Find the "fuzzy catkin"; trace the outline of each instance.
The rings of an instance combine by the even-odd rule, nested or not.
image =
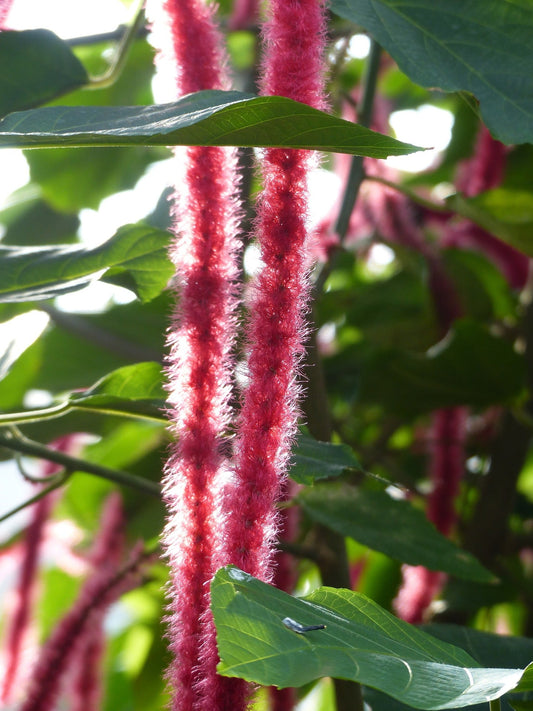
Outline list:
[[[117,572],[113,569],[106,566],[87,578],[81,589],[77,599],[71,608],[56,626],[42,650],[39,658],[32,672],[31,684],[26,698],[19,711],[53,711],[73,661],[93,623],[101,618],[102,613],[125,592],[131,589],[138,583],[142,566],[149,559],[141,547],[137,547],[132,553],[126,566]]]
[[[217,492],[228,468],[220,448],[231,421],[230,399],[234,364],[232,354],[235,331],[237,260],[240,245],[237,235],[240,213],[236,196],[239,180],[234,149],[214,147],[190,147],[176,150],[176,194],[174,214],[174,239],[169,255],[176,268],[176,303],[168,338],[169,355],[166,367],[170,428],[175,437],[165,468],[163,485],[168,514],[163,540],[171,571],[169,614],[168,618],[170,645],[173,656],[168,676],[172,692],[172,708],[182,711],[212,711],[223,708],[226,695],[216,674],[217,655],[214,626],[209,608],[209,582],[215,571],[214,550],[223,534],[216,513]],[[155,42],[160,50],[158,61],[172,67],[175,77],[176,97],[201,90],[228,88],[222,37],[215,23],[212,7],[201,0],[167,0],[148,5]],[[233,682],[233,686],[243,686],[242,682]]]
[[[7,626],[6,643],[6,659],[3,676],[0,682],[0,702],[9,703],[15,690],[21,670],[24,641],[29,629],[35,595],[36,581],[45,525],[60,494],[60,490],[49,493],[32,506],[32,519],[26,531],[24,543],[24,550],[16,595],[16,606]],[[52,448],[60,452],[73,453],[79,445],[79,434],[70,434],[59,438],[51,443]],[[61,466],[47,461],[43,466],[41,476],[52,476],[61,471]]]
[[[72,670],[70,674],[68,695],[70,704],[70,711],[99,711],[103,695],[102,680],[102,664],[106,644],[104,622],[106,610],[103,609],[93,615],[92,624],[86,630],[77,646],[77,653],[71,657],[69,666]],[[107,498],[102,512],[98,535],[89,556],[92,575],[98,576],[102,568],[109,570],[118,569],[124,552],[125,537],[124,533],[125,521],[121,496],[119,492],[112,492]]]
[[[0,0],[0,30],[6,29],[6,22],[10,11],[13,4],[13,0]]]
[[[262,167],[264,186],[259,198],[256,228],[263,266],[253,287],[248,328],[248,382],[240,416],[235,452],[235,481],[226,494],[228,559],[251,574],[268,581],[272,575],[272,546],[278,524],[274,505],[281,492],[297,421],[299,388],[297,377],[305,336],[304,312],[308,296],[307,174],[314,159],[309,152],[270,148],[265,153]],[[323,61],[325,30],[324,4],[319,0],[272,0],[263,34],[265,49],[262,77],[262,93],[282,95],[322,109],[325,103],[323,91],[324,69]]]

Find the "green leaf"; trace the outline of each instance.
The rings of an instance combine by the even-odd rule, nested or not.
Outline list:
[[[31,180],[38,183],[46,200],[58,209],[65,211],[76,211],[86,207],[96,209],[102,199],[113,193],[131,188],[144,173],[149,162],[168,156],[164,149],[142,148],[132,151],[127,148],[110,148],[104,149],[87,148],[77,149],[26,151],[25,157],[29,164]],[[150,84],[154,69],[153,50],[146,42],[137,40],[130,51],[126,64],[116,81],[106,88],[76,91],[61,99],[61,104],[70,106],[91,105],[121,106],[153,103]],[[106,70],[108,63],[102,56],[106,48],[106,43],[75,48],[76,52],[93,76],[100,74]]]
[[[479,323],[464,319],[456,322],[453,328],[445,338],[423,355],[392,349],[384,351],[371,359],[363,369],[359,396],[363,402],[379,402],[386,408],[402,415],[414,415],[445,407],[464,405],[483,408],[497,403],[507,403],[518,397],[525,386],[525,369],[523,357],[514,350],[512,343],[492,335]]]
[[[12,112],[34,107],[49,101],[87,83],[88,79],[86,71],[81,63],[72,52],[68,45],[53,33],[43,29],[20,31],[4,31],[0,33],[0,117]]]
[[[432,0],[332,0],[331,9],[339,15],[349,19],[367,29],[396,61],[402,71],[418,84],[430,88],[437,87],[447,92],[464,91],[473,93],[479,101],[484,121],[497,138],[506,143],[533,142],[533,54],[531,50],[531,37],[533,33],[533,14],[529,0],[447,0],[443,3]]]
[[[412,565],[422,565],[430,569],[443,571],[456,576],[480,582],[490,582],[495,579],[473,556],[457,547],[454,543],[439,533],[420,510],[414,508],[409,501],[394,499],[384,491],[373,491],[347,486],[334,486],[330,484],[303,490],[296,499],[311,518],[344,536],[352,538],[358,542],[402,562]]]
[[[12,114],[0,122],[0,147],[90,146],[149,145],[207,145],[305,148],[384,158],[390,155],[404,155],[421,149],[283,97],[256,97],[238,92],[204,91],[186,96],[179,101],[170,104],[146,106],[100,107],[50,107]]]
[[[16,203],[0,213],[0,222],[6,226],[6,230],[2,238],[2,245],[33,246],[62,243],[71,243],[76,241],[76,235],[79,225],[79,218],[74,214],[67,214],[54,210],[49,204],[39,197],[31,197]]]
[[[464,313],[475,319],[491,322],[494,318],[501,319],[513,316],[516,308],[516,298],[513,294],[507,280],[498,267],[480,252],[468,249],[447,249],[440,252],[447,272],[451,278],[458,295]]]
[[[83,287],[98,276],[98,272],[105,272],[99,278],[110,281],[118,272],[127,272],[131,277],[136,293],[142,301],[149,301],[164,289],[174,270],[167,258],[166,250],[169,238],[167,233],[142,224],[122,226],[110,240],[95,248],[87,248],[80,246],[65,246],[34,248],[22,248],[6,247],[0,249],[0,302],[16,302],[48,299],[60,294]]]
[[[141,415],[161,421],[165,421],[162,410],[164,406],[165,396],[161,380],[161,367],[158,363],[146,362],[120,368],[108,374],[88,389],[80,393],[74,393],[69,399],[70,404],[78,408],[84,408],[116,414],[135,415]]]
[[[351,680],[376,688],[413,707],[428,710],[462,707],[498,698],[518,685],[524,673],[524,669],[503,669],[483,668],[463,650],[440,641],[398,619],[361,594],[344,589],[320,588],[305,598],[297,599],[231,566],[218,571],[211,586],[212,608],[217,629],[217,640],[220,660],[218,671],[225,676],[238,677],[261,684],[283,687],[303,685],[321,677],[330,676]],[[325,629],[298,634],[283,624],[286,617],[304,625],[325,625]]]
[[[476,223],[495,236],[529,256],[533,256],[533,197],[532,192],[498,188],[468,199],[459,193],[448,198],[446,202],[454,211]]]
[[[301,434],[298,438],[297,444],[293,457],[294,463],[290,471],[290,475],[293,480],[301,484],[311,484],[316,480],[338,477],[347,469],[360,469],[360,465],[349,446],[344,444],[335,444],[324,442],[320,442],[305,434]]]

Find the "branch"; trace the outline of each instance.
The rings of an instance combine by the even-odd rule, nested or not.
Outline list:
[[[137,36],[139,30],[144,24],[145,19],[144,14],[144,0],[139,0],[137,4],[137,10],[133,22],[128,26],[116,48],[113,58],[107,70],[101,75],[97,77],[91,77],[89,83],[86,88],[93,89],[98,89],[107,87],[113,84],[121,72],[125,64],[130,50]]]
[[[445,213],[452,215],[453,211],[445,204],[435,202],[424,198],[415,192],[400,184],[388,180],[379,176],[366,175],[364,179],[379,183],[402,193],[415,203],[431,211],[436,212]]]
[[[57,476],[52,477],[54,481],[49,486],[44,488],[36,495],[30,498],[0,517],[0,523],[35,503],[56,489],[62,486],[68,479],[73,472],[67,471]]]
[[[338,217],[335,226],[335,231],[340,239],[340,244],[333,253],[329,261],[322,268],[317,277],[313,286],[314,295],[321,293],[328,278],[335,265],[335,258],[340,251],[348,230],[350,218],[356,202],[362,182],[365,178],[362,156],[353,156],[347,183]],[[358,119],[358,124],[366,127],[370,125],[380,62],[381,46],[371,39],[371,46],[363,80],[363,91]]]
[[[342,243],[348,230],[350,217],[355,205],[361,184],[364,178],[363,156],[355,156],[352,160],[347,185],[335,229]],[[371,120],[381,54],[381,47],[372,39],[369,57],[366,66],[365,75],[363,81],[363,92],[360,111],[358,113],[358,124],[364,127],[369,127]]]
[[[0,432],[0,446],[12,451],[21,453],[54,462],[73,472],[79,471],[95,475],[121,485],[130,487],[146,494],[160,498],[161,492],[159,485],[150,481],[129,473],[105,467],[80,459],[71,456],[48,447],[22,436],[5,435]]]

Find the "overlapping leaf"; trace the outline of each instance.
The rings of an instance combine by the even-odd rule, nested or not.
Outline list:
[[[383,491],[371,491],[345,486],[335,486],[328,484],[305,490],[299,494],[298,501],[311,518],[339,533],[402,562],[414,565],[423,565],[431,569],[444,571],[456,576],[481,582],[491,582],[493,577],[473,556],[462,550],[438,532],[421,511],[414,508],[408,501],[396,500]]]
[[[128,225],[123,227],[109,240],[96,248],[86,248],[82,246],[64,246],[33,248],[4,247],[0,249],[0,302],[21,302],[47,299],[82,287],[98,276],[113,280],[117,273],[127,273],[130,279],[129,284],[143,301],[149,301],[164,289],[173,272],[172,266],[165,255],[169,237],[167,233],[144,225]]]
[[[81,63],[72,52],[68,45],[47,29],[19,31],[4,31],[0,33],[0,116],[40,105],[87,83],[88,79],[86,71]]]
[[[112,107],[97,106],[50,107],[11,114],[0,122],[0,147],[20,147],[152,145],[210,145],[301,148],[340,152],[385,159],[388,155],[404,155],[421,149],[375,132],[350,122],[283,97],[258,97],[233,91],[204,91],[189,95],[174,103],[161,105]]]
[[[360,397],[365,402],[379,402],[391,410],[404,415],[421,413],[444,407],[467,404],[476,407],[484,407],[494,404],[509,402],[520,395],[525,385],[524,359],[515,351],[512,343],[492,335],[479,323],[465,319],[457,322],[446,338],[423,355],[392,349],[380,353],[369,362],[362,374]]]
[[[239,677],[265,685],[301,686],[325,675],[352,680],[378,689],[415,708],[430,710],[463,707],[498,698],[521,683],[524,690],[532,687],[527,670],[483,668],[463,650],[440,641],[399,620],[363,595],[344,589],[320,588],[305,598],[297,599],[232,567],[218,570],[211,587],[212,605],[216,626],[220,663],[217,671],[226,676]],[[296,632],[285,624],[286,617],[305,627],[319,625],[325,628],[301,633]]]
[[[432,0],[333,0],[331,6],[334,12],[361,25],[377,39],[397,62],[401,70],[416,83],[429,88],[437,87],[445,91],[466,91],[474,94],[479,101],[484,121],[497,138],[507,143],[533,142],[533,54],[531,50],[531,37],[533,33],[533,13],[529,0],[447,0],[443,3]]]
[[[492,234],[529,256],[533,256],[533,197],[532,192],[499,188],[479,194],[475,197],[467,198],[460,194],[455,194],[446,201],[454,211],[476,223]]]
[[[349,445],[320,442],[305,434],[301,434],[298,439],[293,458],[293,465],[290,470],[290,475],[292,479],[301,484],[311,484],[316,480],[338,477],[347,469],[359,469],[360,466]]]
[[[164,421],[163,411],[165,395],[162,387],[161,376],[161,367],[158,363],[146,362],[120,368],[110,373],[87,390],[73,394],[68,401],[74,407],[108,412],[112,414],[123,414],[127,416],[139,416]]]

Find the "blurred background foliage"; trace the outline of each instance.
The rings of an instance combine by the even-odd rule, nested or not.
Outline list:
[[[431,285],[427,257],[415,245],[392,240],[372,214],[364,214],[364,196],[383,186],[365,180],[356,209],[364,224],[341,247],[318,242],[319,263],[312,274],[319,284],[313,311],[316,335],[310,341],[313,364],[306,372],[309,395],[303,407],[311,436],[349,446],[353,459],[342,463],[332,477],[366,492],[394,485],[418,511],[425,511],[431,448],[430,422],[432,411],[457,406],[468,407],[463,481],[455,505],[458,518],[451,538],[474,554],[499,578],[491,584],[451,577],[426,617],[436,623],[451,622],[484,631],[529,636],[533,629],[533,468],[531,395],[533,316],[529,281],[517,288],[506,279],[498,263],[474,249],[441,246],[438,221],[431,222],[427,205],[409,201],[414,223],[451,282],[460,306],[460,317],[444,330]],[[163,416],[157,414],[164,398],[158,368],[96,390],[100,399],[80,403],[61,416],[36,416],[29,422],[11,415],[71,401],[116,370],[141,363],[163,364],[170,303],[168,263],[163,255],[152,267],[160,275],[148,298],[139,298],[138,285],[124,254],[124,263],[103,279],[121,285],[103,293],[89,289],[75,303],[63,294],[64,284],[44,300],[6,299],[0,303],[0,320],[6,324],[19,315],[37,311],[48,319],[42,332],[13,357],[29,327],[15,329],[2,342],[0,394],[2,425],[17,424],[23,436],[44,444],[73,431],[91,435],[80,458],[158,482],[168,442]],[[31,180],[12,194],[0,213],[1,247],[42,248],[61,244],[87,249],[102,242],[102,234],[92,234],[86,210],[98,211],[107,198],[131,188],[170,155],[166,149],[141,147],[25,150]],[[166,568],[159,564],[142,587],[126,595],[110,616],[105,711],[154,710],[165,707],[164,672],[167,660],[161,620]],[[375,113],[376,130],[392,133],[388,117],[429,106],[448,112],[453,122],[449,143],[421,170],[390,169],[394,182],[441,206],[443,198],[454,194],[462,163],[473,155],[481,123],[471,97],[421,88],[400,71],[390,56],[383,52],[376,89]],[[153,53],[145,32],[139,33],[118,80],[104,88],[78,88],[52,100],[59,105],[131,105],[152,103]],[[366,34],[347,20],[332,14],[330,25],[330,92],[333,111],[353,116],[364,71]],[[348,554],[355,587],[391,611],[401,580],[402,555],[394,559],[348,536]],[[73,473],[55,510],[54,519],[72,521],[82,534],[76,550],[86,550],[97,529],[103,499],[115,484],[87,473]],[[304,553],[313,543],[313,513],[321,504],[305,505],[306,491],[331,463],[331,454],[321,449],[307,456],[308,478],[302,486],[299,534],[292,544],[298,573],[297,592],[308,592],[321,582],[317,566]],[[47,558],[42,565],[38,626],[41,640],[74,598],[81,581]],[[527,226],[533,219],[532,145],[509,146],[501,186],[507,189],[511,218],[513,193],[528,195],[520,223]],[[128,538],[155,541],[165,519],[161,501],[124,486]],[[251,26],[226,33],[236,88],[251,90],[258,69],[257,27]],[[323,198],[321,186],[312,192],[314,224],[324,225],[342,192],[340,159],[327,155],[319,172],[320,185],[335,185],[338,196]],[[106,71],[113,42],[89,39],[69,44],[90,77]],[[168,190],[161,187],[161,196],[139,221],[153,230],[167,230],[170,223]],[[250,224],[258,178],[251,172],[251,151],[242,150],[243,192]],[[299,691],[313,709],[332,709],[331,688],[325,682]],[[18,487],[13,451],[0,449],[16,500],[7,502],[5,511],[31,494],[31,488]],[[4,556],[20,538],[27,519],[22,515],[0,534]],[[340,516],[341,500],[324,496],[320,521]],[[245,278],[253,271],[254,241],[246,235]],[[474,529],[498,531],[498,538],[486,547]],[[232,10],[231,0],[220,2],[220,19],[226,27]],[[295,449],[295,480],[301,470],[302,443]],[[13,571],[2,580],[2,595],[14,578]],[[478,502],[486,494],[494,506],[481,509]],[[394,708],[373,695],[374,708]],[[494,666],[509,666],[495,651]],[[266,697],[259,695],[257,709],[266,707]]]

